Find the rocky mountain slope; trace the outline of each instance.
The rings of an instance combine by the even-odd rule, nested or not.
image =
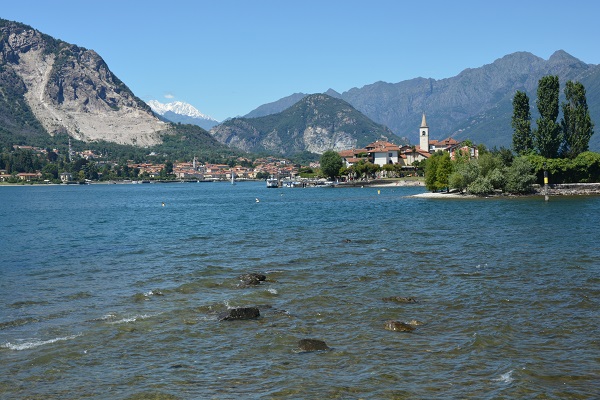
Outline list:
[[[545,75],[559,75],[561,83],[561,94],[566,80],[579,80],[586,86],[588,103],[593,120],[600,125],[600,70],[600,66],[585,63],[563,51],[557,51],[547,61],[528,52],[519,52],[510,54],[482,67],[465,70],[455,77],[440,80],[417,78],[396,83],[377,82],[339,94],[332,90],[326,93],[346,101],[377,123],[386,125],[397,135],[410,137],[411,142],[416,143],[422,112],[426,113],[431,132],[432,138],[439,139],[451,136],[461,139],[469,138],[478,143],[485,143],[488,147],[499,146],[510,147],[512,138],[511,118],[512,114],[512,97],[517,90],[524,91],[529,95],[534,124],[537,117],[535,102],[538,80]],[[265,115],[264,112],[277,112],[285,109],[291,97],[296,98],[303,94],[295,94],[260,107],[249,114],[255,116]],[[595,134],[589,144],[592,149],[600,150],[600,134]]]
[[[6,137],[8,130],[25,138],[34,135],[66,133],[73,138],[88,142],[102,140],[123,144],[131,144],[139,146],[150,146],[161,142],[161,135],[170,129],[168,125],[154,116],[149,106],[135,96],[109,69],[105,62],[96,52],[54,39],[26,25],[6,20],[0,20],[0,117],[7,125],[1,133]]]
[[[208,130],[220,123],[218,121],[202,113],[190,104],[179,101],[168,103],[162,103],[156,100],[151,100],[147,102],[153,111],[169,121],[176,123],[191,124],[196,125]]]
[[[261,153],[273,153],[288,156],[307,151],[312,153],[321,154],[327,150],[333,149],[337,151],[364,146],[369,143],[382,138],[399,143],[405,142],[395,135],[386,127],[370,120],[345,101],[323,94],[307,95],[292,106],[278,113],[256,118],[236,118],[229,120],[214,128],[209,132],[220,142],[245,151]]]

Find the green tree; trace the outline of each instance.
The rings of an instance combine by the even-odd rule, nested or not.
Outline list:
[[[125,161],[120,167],[120,176],[125,178],[129,178],[130,176],[130,170],[128,165]]]
[[[480,196],[492,193],[494,189],[490,179],[485,176],[479,176],[475,181],[468,185],[467,190],[470,194],[472,194]]]
[[[85,175],[85,179],[94,180],[98,180],[98,170],[96,164],[97,163],[91,162],[83,166],[82,171],[83,171]]]
[[[450,154],[447,152],[437,151],[426,161],[425,168],[425,182],[426,188],[430,191],[435,191],[443,189],[449,189],[449,178],[452,173],[453,169],[452,161],[450,159]]]
[[[452,173],[449,178],[449,186],[462,192],[467,189],[468,186],[476,180],[480,173],[479,166],[475,159],[465,163],[460,163],[455,165],[455,172]]]
[[[425,185],[428,191],[436,191],[437,189],[436,180],[437,182],[437,169],[439,162],[439,157],[435,155],[439,153],[435,153],[425,161]]]
[[[562,155],[570,158],[574,158],[578,155],[588,150],[590,139],[594,132],[586,98],[586,92],[584,86],[579,82],[567,81],[564,92],[567,101],[562,104],[563,116],[561,124],[564,141],[561,151]]]
[[[541,117],[536,121],[537,127],[534,132],[535,146],[541,156],[548,158],[557,158],[562,140],[560,126],[556,121],[559,113],[559,80],[558,76],[545,76],[540,79],[538,86],[536,103]]]
[[[267,172],[258,172],[256,175],[256,179],[263,180],[269,178],[270,174]]]
[[[391,178],[396,177],[396,168],[394,164],[386,164],[382,167],[381,167],[385,172],[386,173],[386,177]]]
[[[486,153],[481,155],[477,161],[480,169],[480,175],[487,176],[491,174],[491,172],[497,169],[500,169],[504,166],[500,157],[491,153]]]
[[[507,169],[506,176],[506,183],[505,188],[508,193],[526,193],[531,191],[533,183],[535,183],[537,178],[533,172],[533,167],[526,157],[519,157],[514,159],[512,165]]]
[[[168,175],[173,173],[173,162],[169,161],[167,161],[166,160],[164,170],[165,168],[165,173]],[[234,161],[232,166],[235,166],[235,162]]]
[[[330,179],[335,179],[335,177],[339,175],[339,172],[343,165],[343,161],[341,156],[336,152],[332,150],[328,150],[323,153],[320,159],[321,170],[322,174]]]
[[[525,92],[517,91],[513,99],[513,113],[511,126],[514,130],[512,139],[514,151],[519,154],[525,154],[529,152],[533,149],[533,138],[531,128],[531,120],[529,98]]]
[[[494,147],[493,153],[499,157],[501,161],[504,166],[510,166],[512,163],[514,159],[514,155],[512,152],[509,148],[501,147],[499,150],[495,148]]]
[[[52,149],[48,148],[46,149],[47,159],[50,162],[55,162],[58,160],[58,156]]]
[[[43,179],[54,180],[58,179],[58,166],[55,164],[49,163],[44,166],[41,171]]]
[[[102,176],[102,180],[107,180],[114,179],[114,174],[111,168],[110,164],[105,164],[102,168],[101,174]]]
[[[449,152],[443,152],[438,163],[436,175],[436,185],[438,189],[445,189],[449,192],[449,177],[453,171],[453,167]]]

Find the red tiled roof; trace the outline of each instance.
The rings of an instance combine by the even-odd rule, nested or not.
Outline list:
[[[400,150],[399,146],[389,142],[385,141],[377,141],[365,146],[369,153],[370,152],[381,152],[394,151],[394,150],[398,151]]]
[[[343,150],[339,152],[340,156],[345,158],[350,157],[352,157],[362,153],[366,153],[369,152],[365,149],[350,149],[348,150]]]

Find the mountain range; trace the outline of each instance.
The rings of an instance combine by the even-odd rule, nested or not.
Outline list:
[[[162,103],[156,100],[150,100],[147,103],[155,113],[161,116],[167,120],[175,123],[190,124],[199,126],[206,130],[208,130],[220,123],[220,122],[202,113],[190,104],[184,102],[178,101],[167,103]]]
[[[152,107],[141,100],[113,74],[100,55],[93,51],[48,36],[24,24],[0,19],[0,145],[7,148],[14,144],[47,145],[52,137],[69,137],[88,144],[104,142],[146,148],[158,146],[175,151],[185,149],[185,153],[227,152],[232,148],[254,152],[289,155],[305,152],[319,154],[328,149],[338,150],[363,146],[374,140],[385,139],[398,143],[416,142],[422,113],[426,113],[432,139],[441,139],[451,136],[457,139],[468,139],[489,146],[511,147],[512,97],[517,90],[528,92],[534,122],[537,116],[535,101],[538,80],[545,75],[559,75],[562,87],[567,79],[580,81],[587,88],[587,100],[593,121],[600,121],[600,66],[585,63],[563,51],[557,51],[547,61],[527,52],[512,53],[482,67],[464,70],[457,76],[445,79],[417,78],[396,83],[379,82],[339,93],[331,89],[322,94],[295,93],[272,103],[262,105],[243,118],[235,118],[211,127],[216,122],[189,105],[179,102],[165,104],[150,102]],[[595,134],[590,142],[590,150],[600,151],[600,134]],[[202,123],[211,130],[211,136],[202,128],[188,125]]]
[[[466,69],[454,77],[438,80],[427,78],[417,78],[396,83],[378,82],[359,88],[354,88],[340,94],[331,89],[326,92],[330,96],[343,99],[375,122],[386,125],[398,136],[408,137],[412,143],[418,143],[418,128],[424,111],[426,115],[432,138],[441,139],[451,136],[458,140],[467,139],[493,147],[511,147],[512,135],[511,121],[512,113],[512,97],[517,90],[525,91],[529,95],[533,127],[538,116],[535,103],[538,82],[541,77],[548,75],[558,75],[561,83],[561,94],[567,80],[579,81],[586,87],[588,104],[593,121],[600,121],[600,66],[582,62],[561,49],[546,60],[527,52],[519,52],[507,55],[489,64],[478,68]],[[295,93],[276,101],[263,105],[249,113],[245,117],[258,117],[280,112],[307,94]],[[590,149],[600,151],[600,134],[595,134],[590,142]]]

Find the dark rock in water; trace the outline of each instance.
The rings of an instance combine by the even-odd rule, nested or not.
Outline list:
[[[261,282],[266,280],[266,276],[261,274],[255,273],[247,273],[249,274],[244,274],[239,277],[240,281],[242,281],[242,284],[247,285],[259,285],[260,283]]]
[[[242,320],[255,319],[260,316],[260,310],[256,307],[243,307],[241,308],[237,308],[231,309],[226,312],[219,315],[219,321],[230,320]]]
[[[301,339],[298,343],[299,350],[304,352],[319,351],[329,350],[330,349],[324,341],[316,339]]]
[[[403,322],[397,321],[389,320],[385,322],[385,326],[384,326],[386,330],[402,332],[411,332],[415,330],[415,327],[409,324]]]
[[[415,303],[418,301],[413,297],[404,297],[395,296],[391,297],[387,297],[383,298],[383,301],[393,302],[402,303]]]

